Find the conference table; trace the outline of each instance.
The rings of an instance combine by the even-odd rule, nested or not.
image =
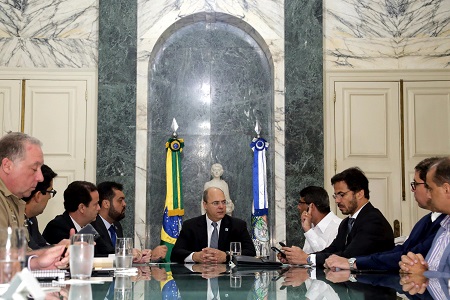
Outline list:
[[[89,282],[78,284],[60,284],[57,290],[48,292],[46,299],[69,299],[73,300],[108,299],[124,300],[133,299],[192,299],[196,300],[211,299],[332,299],[448,299],[448,277],[442,276],[437,279],[438,284],[433,285],[434,291],[428,287],[423,294],[412,295],[402,290],[407,287],[402,285],[401,275],[393,273],[351,273],[347,271],[332,272],[328,270],[298,267],[285,265],[277,268],[249,267],[242,268],[238,267],[231,268],[226,265],[210,265],[192,264],[186,265],[172,264],[137,265],[138,273],[131,276],[127,275],[107,274],[96,272]]]

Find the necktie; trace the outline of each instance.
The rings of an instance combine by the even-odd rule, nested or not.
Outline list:
[[[116,230],[114,225],[111,225],[108,230],[110,232],[111,236],[111,241],[114,248],[116,244]]]
[[[211,300],[217,300],[218,298],[219,291],[218,278],[216,277],[217,278],[213,278],[209,279],[210,281],[211,290],[213,294],[213,299]],[[217,227],[217,224],[216,225]]]
[[[348,229],[347,234],[349,234],[351,232],[353,225],[355,221],[355,218],[349,218],[348,223]]]
[[[213,248],[218,249],[218,234],[217,225],[219,225],[215,222],[213,222],[212,225],[214,228],[214,229],[211,236],[210,243],[210,247]]]

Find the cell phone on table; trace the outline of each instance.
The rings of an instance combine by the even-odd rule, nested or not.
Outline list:
[[[280,253],[281,257],[285,258],[286,260],[286,254],[276,247],[274,246],[272,246],[271,249],[276,252]]]

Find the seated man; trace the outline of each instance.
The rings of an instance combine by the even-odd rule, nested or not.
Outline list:
[[[298,205],[298,209],[300,214],[301,222],[302,227],[305,233],[305,243],[303,249],[306,253],[310,253],[323,250],[326,246],[327,248],[335,238],[337,234],[338,228],[342,220],[333,213],[330,209],[329,198],[326,190],[321,187],[313,186],[308,186],[300,191],[300,200]]]
[[[283,262],[287,262],[291,264],[312,264],[321,267],[323,267],[326,258],[333,254],[349,258],[360,255],[364,255],[389,250],[394,247],[394,240],[393,231],[389,223],[379,210],[374,207],[369,201],[369,186],[368,179],[359,168],[350,168],[333,176],[331,180],[335,192],[333,196],[336,200],[338,206],[342,213],[350,216],[343,220],[340,224],[336,238],[328,247],[321,251],[310,254],[305,253],[301,248],[293,246],[291,247],[281,247],[285,252],[287,259],[279,258]]]
[[[105,256],[115,253],[115,242],[117,237],[123,237],[123,230],[120,222],[125,216],[126,202],[122,184],[114,182],[103,182],[97,185],[100,202],[100,210],[95,221],[91,223],[100,235],[100,237],[96,240],[95,253],[96,256]],[[135,262],[146,262],[150,260],[157,260],[165,257],[167,250],[167,246],[157,246],[153,251],[146,249],[142,251],[142,258],[139,259],[139,251],[134,248],[135,258]]]
[[[426,187],[429,191],[431,196],[431,203],[432,209],[447,214],[440,224],[440,228],[436,234],[431,247],[427,254],[425,260],[422,254],[410,252],[406,255],[402,256],[399,265],[402,272],[420,274],[428,270],[433,271],[450,273],[450,241],[449,237],[450,225],[450,204],[450,157],[446,157],[431,166],[426,176]]]
[[[437,231],[440,227],[440,223],[445,216],[440,213],[429,213],[417,222],[412,230],[410,235],[404,244],[397,246],[391,250],[372,254],[365,256],[358,256],[354,258],[353,268],[360,270],[382,270],[397,271],[399,267],[398,263],[403,255],[410,251],[417,253],[421,253],[424,257],[430,248],[435,235]],[[415,168],[414,180],[411,184],[411,188],[419,207],[430,210],[432,210],[431,201],[425,187],[425,181],[427,172],[431,165],[437,162],[440,158],[434,157],[422,160]],[[333,255],[326,260],[326,266],[330,268],[349,269],[349,262],[346,258]]]
[[[64,192],[64,204],[65,212],[61,215],[56,216],[55,218],[48,223],[43,233],[43,237],[51,244],[58,244],[61,240],[70,238],[70,229],[74,228],[77,233],[79,231],[85,226],[96,219],[97,214],[99,210],[99,195],[96,187],[93,183],[84,181],[75,181],[70,183]]]
[[[242,220],[226,215],[226,200],[223,191],[218,188],[210,187],[205,190],[203,194],[203,205],[207,214],[185,221],[183,224],[182,229],[171,253],[171,261],[181,263],[186,262],[209,263],[225,263],[228,259],[226,251],[229,251],[230,242],[241,242],[242,251],[242,255],[255,256],[256,254],[255,248],[247,229],[246,223]]]
[[[51,168],[44,164],[41,168],[44,180],[38,183],[35,189],[32,191],[30,196],[21,198],[26,202],[25,211],[28,233],[29,231],[29,238],[28,245],[31,249],[36,250],[50,245],[43,237],[40,232],[37,218],[35,217],[42,213],[46,207],[48,202],[57,193],[53,188],[53,178],[57,176],[57,175]]]

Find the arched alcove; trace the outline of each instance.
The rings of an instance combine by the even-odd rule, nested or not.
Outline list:
[[[179,137],[184,139],[185,145],[182,155],[182,177],[185,212],[185,220],[199,215],[203,186],[206,181],[210,180],[210,166],[215,163],[221,163],[225,170],[223,179],[228,182],[231,198],[235,204],[234,216],[244,219],[250,227],[252,199],[252,173],[253,153],[249,144],[255,135],[255,127],[257,119],[262,129],[261,135],[272,145],[274,144],[274,88],[273,63],[267,47],[260,36],[247,24],[237,18],[224,14],[200,13],[180,20],[167,29],[159,39],[152,51],[148,67],[147,136],[147,224],[152,225],[152,244],[158,243],[166,190],[165,171],[165,143],[170,136],[172,119],[176,118],[179,126],[178,133]],[[267,157],[268,163],[268,185],[269,199],[274,199],[274,148],[270,146]],[[276,210],[273,200],[271,212]]]

